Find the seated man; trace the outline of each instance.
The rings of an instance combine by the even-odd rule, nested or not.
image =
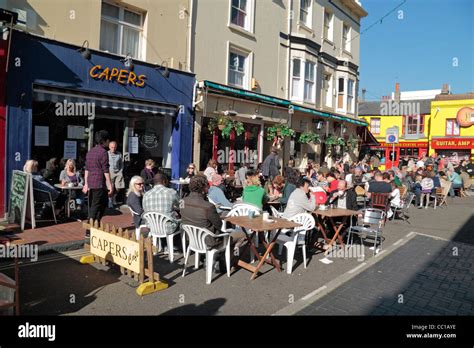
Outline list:
[[[32,178],[34,194],[34,198],[35,202],[42,202],[46,203],[49,202],[49,197],[48,193],[50,194],[53,201],[56,201],[56,207],[51,207],[55,209],[55,214],[58,215],[63,207],[67,197],[65,194],[62,194],[52,186],[46,180],[38,171],[38,162],[35,160],[27,160],[22,171],[31,174]],[[46,192],[41,192],[37,190],[45,191]]]
[[[181,211],[182,224],[187,224],[198,227],[207,229],[215,234],[221,234],[222,221],[214,205],[204,199],[209,192],[209,186],[207,178],[203,175],[198,174],[191,179],[189,185],[190,194],[184,199]],[[231,243],[236,249],[245,240],[245,233],[240,231],[231,232]],[[220,258],[215,264],[213,268],[220,272],[225,272],[224,254],[223,252]],[[224,240],[221,238],[216,239],[209,236],[206,240],[206,245],[211,248],[217,246]],[[238,254],[234,249],[234,255]]]
[[[287,205],[283,215],[284,218],[290,218],[300,213],[311,212],[316,209],[316,199],[314,195],[309,195],[309,189],[311,182],[308,178],[301,178],[299,181],[298,186],[289,197]]]
[[[462,188],[463,184],[462,178],[461,177],[458,173],[453,170],[448,170],[447,173],[448,180],[452,183],[449,193],[449,196],[455,196],[454,189],[457,189]]]
[[[178,216],[179,206],[179,202],[178,193],[171,188],[167,187],[169,183],[168,179],[164,173],[158,173],[154,176],[153,181],[154,185],[152,189],[148,191],[144,194],[142,204],[144,213],[151,212],[156,212],[168,215],[176,220],[167,225],[167,234],[171,234],[178,230],[179,226]]]
[[[208,197],[215,203],[220,206],[227,207],[232,207],[232,203],[227,199],[224,193],[220,187],[222,183],[222,178],[223,177],[218,174],[214,174],[213,173],[211,183],[212,181],[212,186],[209,188],[208,193]],[[217,210],[220,215],[224,211],[217,207]]]
[[[263,188],[261,187],[258,173],[251,169],[247,171],[247,185],[243,191],[243,202],[252,204],[256,206],[261,209],[266,202],[268,202],[268,196]]]
[[[334,207],[337,208],[353,210],[358,210],[356,194],[354,190],[347,188],[347,182],[344,180],[338,180],[338,190],[332,191],[329,195],[329,204],[334,204]]]
[[[390,184],[384,180],[384,175],[380,172],[376,172],[374,175],[374,181],[370,182],[368,188],[367,192],[367,196],[370,198],[371,194],[374,193],[390,193],[392,192],[392,188]]]

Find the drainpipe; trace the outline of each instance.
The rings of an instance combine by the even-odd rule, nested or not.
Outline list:
[[[188,32],[187,53],[187,71],[192,72],[192,64],[191,62],[192,56],[191,52],[192,52],[191,46],[192,48],[192,38],[193,18],[194,4],[194,0],[189,0],[189,11],[188,28]]]

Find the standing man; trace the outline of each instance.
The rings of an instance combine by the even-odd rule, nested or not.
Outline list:
[[[276,147],[272,147],[271,152],[265,159],[262,165],[262,173],[266,181],[267,180],[273,180],[273,178],[280,174],[280,168],[281,168],[278,157],[278,148]]]
[[[117,151],[117,142],[112,140],[109,144],[109,149],[108,154],[110,169],[110,176],[112,187],[114,190],[112,197],[109,197],[109,208],[113,208],[117,204],[116,199],[119,192],[125,187],[123,173],[123,163],[122,154]]]
[[[109,167],[109,157],[106,149],[109,144],[109,135],[107,131],[102,130],[95,133],[95,138],[96,146],[89,151],[86,156],[85,173],[85,184],[82,190],[85,194],[89,192],[89,218],[96,220],[100,220],[103,216],[107,206],[108,198],[112,196],[113,190],[110,178]]]
[[[380,156],[379,158],[378,153],[375,153],[370,159],[370,164],[372,169],[378,169],[378,168],[380,165]]]

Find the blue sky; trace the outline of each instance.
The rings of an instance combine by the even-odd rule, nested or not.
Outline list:
[[[401,7],[366,32],[361,35],[360,79],[359,94],[363,87],[367,90],[365,100],[378,100],[383,95],[390,95],[395,88],[395,83],[399,81],[401,91],[440,89],[443,83],[449,83],[452,93],[462,93],[474,91],[474,0],[408,0]],[[404,0],[361,0],[362,5],[369,15],[362,20],[361,32],[378,20]],[[403,11],[403,19],[398,19],[399,9]],[[458,66],[454,66],[456,57]]]

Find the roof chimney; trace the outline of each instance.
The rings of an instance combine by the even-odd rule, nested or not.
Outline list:
[[[396,85],[394,97],[395,100],[398,104],[400,101],[400,85],[397,81]]]
[[[450,88],[449,84],[443,84],[441,94],[450,94]]]
[[[365,99],[366,89],[362,89],[361,100],[361,101],[365,101]]]

